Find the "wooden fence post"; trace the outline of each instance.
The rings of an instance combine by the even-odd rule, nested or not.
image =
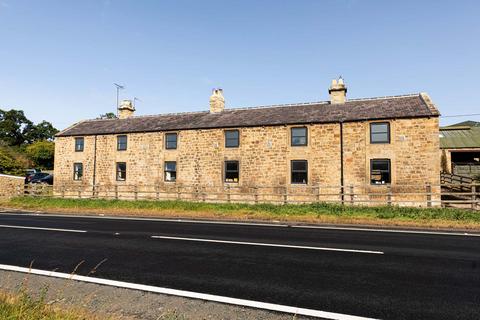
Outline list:
[[[258,191],[258,187],[255,186],[254,189],[254,203],[257,204],[258,204],[258,196],[259,198]]]
[[[137,200],[138,200],[138,187],[136,184],[134,187],[134,199]]]
[[[344,203],[345,198],[344,200],[345,195],[344,192],[344,188],[343,184],[340,188],[341,206],[342,205],[343,207]]]
[[[114,187],[114,191],[115,195],[114,196],[117,201],[118,199],[118,185],[115,185]]]
[[[177,185],[177,200],[180,200],[181,198],[181,186],[179,185]]]
[[[231,203],[231,198],[230,189],[230,185],[227,185],[227,202],[230,203]]]
[[[392,190],[391,185],[387,185],[387,205],[390,206],[392,205]]]
[[[354,203],[354,186],[352,185],[351,184],[349,188],[350,198],[350,204],[353,205]]]
[[[320,202],[320,182],[317,186],[316,201],[317,203]]]
[[[79,186],[77,191],[78,193],[78,198],[81,198],[81,187]]]
[[[431,207],[432,205],[432,195],[431,193],[432,189],[430,184],[428,184],[430,183],[426,184],[426,193],[427,203],[427,207]]]
[[[284,193],[284,197],[283,201],[284,199],[283,203],[286,204],[288,203],[288,186],[283,187],[285,188]]]
[[[471,209],[474,210],[476,209],[477,200],[476,197],[476,187],[474,183],[471,188],[471,194],[472,192],[471,201],[472,201],[471,205]]]
[[[201,188],[202,192],[201,190],[202,200],[204,202],[206,202],[206,197],[205,186],[202,186]]]

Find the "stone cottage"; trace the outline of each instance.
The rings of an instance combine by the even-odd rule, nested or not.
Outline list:
[[[439,149],[439,112],[426,93],[397,96],[347,100],[347,88],[342,78],[332,81],[329,91],[330,101],[243,108],[226,108],[222,89],[214,89],[210,99],[210,111],[177,113],[147,116],[134,116],[135,110],[130,101],[124,100],[119,107],[119,119],[102,119],[81,121],[57,134],[55,153],[55,182],[57,190],[76,190],[117,198],[125,190],[150,197],[162,197],[164,192],[171,193],[170,197],[182,198],[233,199],[242,200],[242,194],[255,195],[255,200],[287,201],[363,201],[367,203],[379,200],[405,204],[416,202],[423,206],[425,197],[403,196],[399,192],[418,190],[425,193],[425,185],[438,185],[440,168]]]

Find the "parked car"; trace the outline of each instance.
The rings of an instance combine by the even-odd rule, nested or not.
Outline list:
[[[39,169],[31,168],[33,169],[28,169],[24,172],[26,172],[26,176],[29,176],[34,174],[37,173],[41,172],[41,170]]]
[[[25,172],[25,184],[31,183],[30,182],[31,178],[36,174],[42,172],[40,171],[42,170],[33,168],[31,169],[26,169]]]
[[[25,180],[27,184],[30,183],[38,183],[37,181],[48,176],[49,174],[50,173],[38,172],[26,177],[26,180]]]
[[[46,176],[42,177],[41,177],[37,179],[32,180],[31,183],[37,184],[37,183],[41,184],[40,183],[51,185],[53,185],[53,174],[46,174]]]

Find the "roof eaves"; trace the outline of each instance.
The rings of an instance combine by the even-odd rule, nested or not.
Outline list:
[[[56,134],[55,133],[55,137],[65,136],[64,135],[64,133],[68,131],[78,125],[82,123],[87,122],[93,121],[94,120],[84,119],[86,120],[81,120],[60,131]]]

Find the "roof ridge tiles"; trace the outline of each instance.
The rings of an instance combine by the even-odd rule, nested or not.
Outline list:
[[[292,107],[299,106],[322,105],[330,105],[330,101],[315,101],[311,102],[302,102],[298,103],[278,104],[267,105],[253,106],[248,106],[227,108],[224,110],[225,112],[241,110],[261,109],[274,108]],[[414,93],[412,94],[397,95],[385,96],[374,97],[368,98],[356,98],[347,100],[346,103],[350,102],[379,100],[392,99],[411,97],[415,97],[420,95],[420,93]],[[165,116],[184,115],[193,114],[208,113],[208,111],[204,110],[202,111],[197,111],[175,112],[146,115],[133,116],[130,118],[139,118],[158,117]],[[118,118],[114,118],[112,119],[99,119],[83,120],[86,121],[101,121],[118,120]]]

